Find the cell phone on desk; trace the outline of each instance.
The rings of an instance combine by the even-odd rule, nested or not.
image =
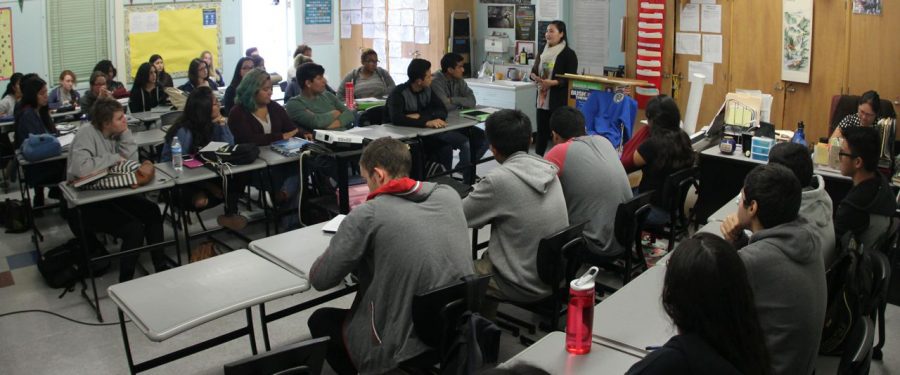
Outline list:
[[[204,163],[200,160],[191,157],[186,159],[182,162],[185,167],[193,169],[193,168],[202,167]]]

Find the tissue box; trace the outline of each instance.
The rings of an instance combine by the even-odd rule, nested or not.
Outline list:
[[[755,137],[752,139],[751,150],[751,159],[756,160],[767,162],[770,149],[775,143],[775,139],[764,137]]]
[[[352,185],[348,187],[348,197],[350,210],[364,203],[370,191],[367,184],[361,184],[357,185]],[[338,191],[338,205],[340,205],[339,198],[339,188]]]

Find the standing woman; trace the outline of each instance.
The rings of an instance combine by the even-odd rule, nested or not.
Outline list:
[[[235,67],[234,73],[231,81],[226,89],[222,103],[223,115],[229,114],[235,103],[235,100],[237,88],[242,81],[243,76],[254,68],[254,63],[252,59],[248,57],[241,57],[238,61]]]
[[[57,134],[57,130],[49,112],[48,101],[48,88],[46,82],[38,76],[34,75],[22,80],[20,84],[22,95],[21,100],[15,111],[15,146],[18,150],[30,134]],[[40,164],[40,168],[33,168],[25,167],[25,180],[29,186],[33,186],[35,191],[34,198],[34,207],[40,207],[44,205],[44,197],[43,188],[37,185],[56,183],[65,180],[65,162],[60,160]]]
[[[200,57],[207,65],[209,74],[209,78],[219,87],[225,86],[224,80],[222,74],[220,70],[216,68],[213,62],[213,57],[210,51],[203,51]]]
[[[17,102],[21,99],[22,95],[19,84],[24,74],[21,73],[14,73],[11,77],[0,101],[0,116],[12,116]]]
[[[76,76],[71,70],[64,70],[59,77],[59,86],[55,88],[50,92],[48,105],[51,110],[54,110],[61,107],[74,106],[79,102],[80,95],[74,88],[76,81]]]
[[[577,54],[567,45],[567,34],[565,22],[556,19],[548,25],[545,33],[546,43],[543,49],[533,65],[530,77],[537,84],[539,91],[537,97],[537,135],[535,152],[540,155],[544,154],[551,137],[549,122],[551,113],[556,109],[567,105],[568,95],[568,81],[558,76],[562,74],[577,74],[578,64]]]
[[[153,65],[156,70],[157,74],[157,85],[161,86],[164,89],[168,87],[174,87],[172,78],[164,69],[164,62],[162,57],[158,54],[154,54],[149,58],[149,63]]]
[[[161,87],[157,83],[158,78],[155,67],[149,63],[143,63],[138,70],[130,93],[129,106],[130,112],[133,113],[148,111],[162,104],[166,101],[167,95]]]

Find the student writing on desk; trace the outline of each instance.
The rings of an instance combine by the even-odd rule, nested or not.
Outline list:
[[[330,336],[326,360],[338,374],[362,374],[384,373],[399,368],[418,373],[430,367],[426,352],[429,348],[413,333],[412,302],[414,295],[445,285],[473,273],[469,247],[464,239],[468,236],[465,218],[459,196],[453,189],[443,185],[412,180],[408,176],[411,165],[411,156],[407,144],[388,138],[380,138],[369,144],[364,150],[360,160],[360,170],[371,191],[365,203],[353,209],[341,224],[325,252],[311,267],[309,279],[314,289],[325,290],[337,286],[350,273],[355,271],[359,278],[360,286],[350,310],[331,308],[322,308],[314,312],[307,322],[313,337]]]

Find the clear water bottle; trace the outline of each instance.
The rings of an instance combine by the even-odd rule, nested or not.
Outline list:
[[[799,121],[797,128],[790,142],[800,144],[804,146],[808,146],[807,142],[805,138],[805,133],[804,131],[805,125],[803,121]]]
[[[590,352],[592,341],[592,328],[594,317],[595,284],[594,279],[599,270],[597,267],[591,267],[584,275],[570,282],[570,295],[567,312],[566,339],[566,349],[569,353],[578,354],[585,354]]]
[[[183,170],[183,166],[182,147],[177,136],[173,138],[171,146],[172,162],[173,169],[177,172],[181,172]]]

